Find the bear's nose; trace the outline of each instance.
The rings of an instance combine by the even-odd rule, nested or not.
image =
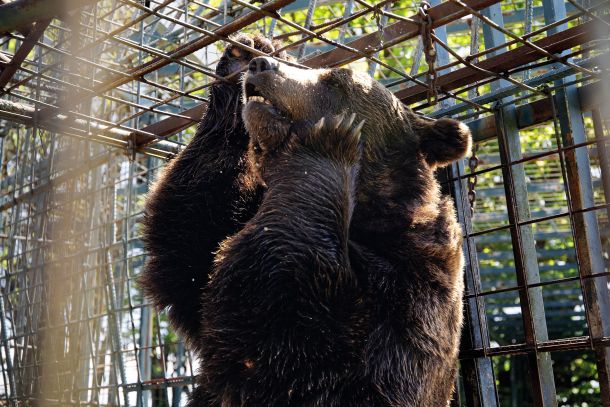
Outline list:
[[[277,70],[279,66],[278,62],[272,58],[268,57],[257,57],[252,59],[249,65],[249,71],[252,73],[259,73],[265,71],[273,70]]]

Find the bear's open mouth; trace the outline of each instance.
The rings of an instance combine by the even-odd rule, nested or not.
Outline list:
[[[263,103],[268,105],[273,106],[273,103],[268,99],[263,96],[258,90],[254,84],[250,83],[246,83],[245,90],[246,102],[254,102]]]

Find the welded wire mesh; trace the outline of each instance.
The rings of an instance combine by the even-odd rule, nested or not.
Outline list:
[[[439,173],[447,193],[453,193],[465,238],[466,317],[455,406],[610,406],[610,296],[608,292],[610,245],[610,189],[608,76],[609,1],[569,0],[451,0],[442,2],[277,0],[267,2],[188,0],[100,0],[75,9],[67,1],[64,12],[4,31],[0,38],[0,362],[0,402],[9,405],[96,405],[177,406],[186,403],[198,362],[168,324],[166,314],[150,308],[135,282],[144,262],[139,226],[145,193],[165,163],[189,141],[206,105],[209,87],[218,79],[213,72],[223,47],[235,32],[258,32],[283,41],[287,50],[305,67],[344,66],[373,75],[419,113],[435,117],[455,117],[468,122],[476,142],[473,156]]]

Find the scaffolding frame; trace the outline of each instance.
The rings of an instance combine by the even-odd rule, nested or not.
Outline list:
[[[610,294],[608,290],[610,242],[610,109],[608,76],[610,67],[610,2],[582,0],[434,0],[429,2],[274,0],[261,4],[242,0],[84,0],[65,2],[15,0],[0,6],[0,364],[2,375],[0,398],[7,405],[183,405],[192,386],[198,363],[168,325],[165,314],[151,309],[134,282],[145,260],[138,229],[144,195],[156,174],[188,141],[207,106],[207,89],[220,79],[213,73],[222,43],[234,43],[232,33],[258,31],[283,41],[288,52],[299,57],[297,65],[310,68],[347,66],[372,74],[419,114],[463,119],[473,132],[476,147],[473,156],[438,173],[446,192],[454,194],[458,216],[464,230],[466,319],[460,355],[460,376],[454,406],[515,406],[516,395],[505,401],[497,359],[523,364],[531,396],[523,405],[562,406],[553,355],[591,352],[600,406],[610,407]],[[560,290],[575,298],[572,319],[579,329],[558,336],[551,303]],[[549,263],[544,246],[554,232],[567,242],[554,265]],[[496,236],[506,247],[500,253],[507,261],[495,261],[480,246]],[[547,146],[527,149],[525,132],[538,128]],[[555,170],[550,176],[533,173],[531,168],[541,162]],[[502,264],[501,278],[486,277],[493,262]],[[549,196],[558,203],[545,205],[533,201]],[[532,181],[532,176],[544,178],[551,187]],[[511,338],[508,321],[519,327]],[[553,188],[553,195],[534,188]]]

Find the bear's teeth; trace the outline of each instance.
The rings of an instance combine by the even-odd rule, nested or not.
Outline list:
[[[251,96],[247,98],[249,102],[256,102],[263,103],[268,105],[272,105],[271,101],[268,100],[261,96]]]
[[[261,96],[251,96],[247,99],[250,101],[253,101],[263,103],[265,102],[265,99]]]

